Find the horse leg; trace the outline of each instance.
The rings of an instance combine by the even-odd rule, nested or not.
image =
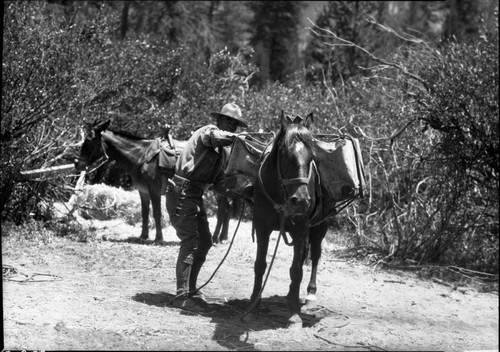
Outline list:
[[[310,243],[311,265],[311,275],[309,283],[307,288],[306,307],[314,307],[316,304],[316,293],[317,289],[316,282],[317,271],[319,260],[321,256],[321,244],[326,234],[328,227],[328,223],[324,222],[317,226],[316,226],[310,230]]]
[[[254,265],[254,284],[253,291],[251,297],[251,302],[249,307],[250,311],[249,312],[243,320],[255,320],[258,315],[261,298],[259,294],[262,287],[263,278],[267,265],[266,260],[269,242],[269,238],[272,230],[265,230],[257,229],[257,250],[256,259]]]
[[[292,264],[289,271],[291,282],[288,295],[287,296],[292,314],[288,321],[288,328],[302,328],[302,320],[300,316],[300,301],[299,297],[300,291],[300,287],[303,276],[303,266],[306,255],[306,241],[294,235],[294,252]]]
[[[163,241],[162,229],[161,218],[161,194],[159,191],[155,192],[151,189],[150,188],[149,193],[152,205],[154,221],[155,221],[155,225],[156,233],[155,242],[158,243],[162,241]]]
[[[227,241],[228,239],[229,222],[231,217],[231,208],[232,208],[231,204],[228,204],[228,209],[225,217],[223,221],[223,223],[220,235],[220,240],[222,244],[222,241]]]
[[[222,195],[216,195],[217,207],[217,211],[216,215],[217,221],[216,225],[212,239],[213,243],[219,243],[221,231],[222,228],[222,232],[226,219],[229,215],[229,201],[227,197]]]
[[[141,233],[140,238],[144,240],[147,240],[149,235],[149,212],[150,198],[149,193],[139,191],[141,203],[142,226],[142,230]]]

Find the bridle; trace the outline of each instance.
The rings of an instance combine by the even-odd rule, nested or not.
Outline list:
[[[272,203],[275,210],[284,215],[285,208],[287,201],[289,197],[286,186],[294,185],[309,184],[310,181],[314,173],[318,174],[317,166],[314,160],[310,160],[309,166],[308,177],[288,178],[284,178],[281,173],[280,164],[279,151],[277,147],[276,151],[277,163],[276,161],[277,169],[277,173],[284,196],[282,202],[277,201],[270,195],[265,186],[262,179],[262,171],[264,164],[269,160],[270,153],[265,156],[260,165],[258,172],[258,178],[259,184],[264,194],[268,200]]]
[[[93,172],[103,165],[109,161],[109,158],[105,150],[102,145],[102,135],[98,134],[100,135],[100,141],[97,143],[95,143],[91,153],[89,157],[87,158],[83,158],[79,155],[77,158],[78,161],[82,161],[87,165],[85,169],[87,170],[90,166],[89,163],[93,158],[93,156],[97,154],[97,153],[100,147],[103,151],[103,155],[101,158],[97,158],[96,161],[103,159],[97,166],[90,171],[86,172],[89,173]],[[96,134],[94,130],[93,132],[95,134]]]

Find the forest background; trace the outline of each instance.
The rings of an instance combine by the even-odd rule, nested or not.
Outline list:
[[[315,114],[315,133],[348,133],[360,140],[369,189],[365,197],[333,219],[330,226],[353,247],[367,246],[384,251],[386,260],[397,259],[421,263],[451,264],[498,275],[499,219],[498,1],[451,0],[447,1],[39,1],[3,1],[2,96],[0,206],[2,223],[24,224],[35,220],[50,228],[53,202],[69,199],[77,177],[57,176],[34,179],[23,177],[23,171],[72,163],[79,150],[83,122],[111,118],[112,126],[150,138],[159,137],[166,122],[171,125],[175,138],[186,139],[197,126],[210,122],[209,114],[231,100],[241,106],[252,131],[277,131],[277,114],[282,110],[295,115]],[[90,182],[104,182],[114,186],[131,187],[125,173],[110,164],[91,176]]]

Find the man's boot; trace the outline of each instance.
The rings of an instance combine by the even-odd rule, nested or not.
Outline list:
[[[198,275],[205,260],[195,260],[195,261],[191,269],[191,274],[189,280],[189,297],[194,298],[192,299],[199,302],[196,303],[207,303],[207,302],[203,293],[201,290],[196,290],[197,286],[197,281]]]
[[[176,266],[176,270],[177,290],[176,295],[180,297],[175,299],[173,303],[172,303],[174,307],[183,309],[191,311],[203,311],[203,308],[199,307],[191,298],[187,296],[192,268],[193,258],[191,254],[184,258],[179,252],[179,255]]]
[[[201,304],[206,303],[205,295],[200,290],[196,290],[197,286],[197,281],[198,275],[206,259],[207,254],[212,246],[212,236],[210,232],[208,220],[206,212],[204,207],[202,205],[198,218],[198,226],[199,240],[198,247],[195,252],[193,258],[193,263],[189,283],[190,296]]]

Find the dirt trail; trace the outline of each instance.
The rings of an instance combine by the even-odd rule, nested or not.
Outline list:
[[[288,270],[293,251],[282,242],[263,296],[264,307],[259,322],[243,323],[238,320],[248,302],[253,283],[253,264],[256,246],[250,238],[251,223],[242,224],[230,254],[210,284],[204,289],[209,299],[209,309],[204,314],[192,314],[166,305],[175,289],[174,267],[178,249],[178,241],[172,229],[165,230],[166,246],[159,246],[128,243],[125,239],[139,234],[141,228],[128,226],[118,221],[92,222],[98,240],[83,243],[55,237],[41,245],[21,243],[10,237],[2,237],[2,262],[18,270],[19,274],[3,281],[3,305],[4,349],[57,350],[440,350],[448,351],[498,350],[498,293],[480,293],[473,288],[463,287],[456,289],[419,278],[414,273],[380,270],[335,256],[333,245],[325,244],[318,279],[318,308],[303,314],[304,327],[298,331],[285,328],[288,311],[284,300],[289,284]],[[204,283],[213,272],[226,252],[229,244],[214,246],[200,275],[200,283]],[[301,292],[304,297],[310,268],[306,267]],[[35,273],[56,275],[32,276],[32,282],[13,282]],[[275,231],[270,244],[269,261],[278,235]],[[236,224],[232,220],[230,235]],[[210,219],[213,230],[215,219]]]

